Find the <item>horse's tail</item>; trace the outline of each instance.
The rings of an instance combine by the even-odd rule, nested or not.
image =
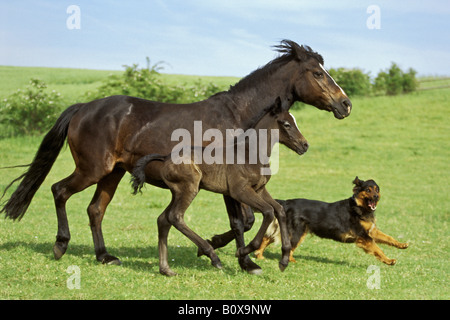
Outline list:
[[[166,157],[159,154],[150,154],[141,158],[137,161],[132,173],[132,177],[131,181],[133,190],[133,194],[135,195],[139,192],[141,192],[141,190],[145,182],[146,178],[145,172],[145,168],[149,162],[157,160],[159,161],[163,161],[167,158]]]
[[[20,184],[0,211],[0,213],[6,212],[4,216],[14,220],[22,218],[31,202],[33,197],[48,174],[59,153],[63,146],[67,136],[68,128],[71,119],[83,104],[75,104],[65,110],[59,117],[54,125],[44,138],[31,164],[25,166],[29,167],[26,172],[11,182],[6,188],[1,198],[3,198],[7,190],[16,182],[21,180]]]

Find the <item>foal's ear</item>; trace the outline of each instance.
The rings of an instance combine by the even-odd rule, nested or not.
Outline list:
[[[281,98],[279,97],[277,97],[273,105],[271,106],[270,111],[271,115],[275,116],[279,114],[283,111],[282,109],[282,105]]]

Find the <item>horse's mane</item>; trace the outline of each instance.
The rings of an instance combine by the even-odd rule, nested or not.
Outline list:
[[[295,42],[291,40],[282,40],[279,45],[272,46],[278,52],[282,54],[262,67],[257,69],[242,79],[236,84],[230,87],[229,93],[236,93],[249,87],[250,86],[254,86],[256,81],[263,81],[267,79],[267,76],[271,74],[281,66],[293,60],[301,61],[305,61],[311,58],[313,58],[323,65],[324,63],[323,57],[318,53],[313,51],[309,46],[303,45],[299,45]]]

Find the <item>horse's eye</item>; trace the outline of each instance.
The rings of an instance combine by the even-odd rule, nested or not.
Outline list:
[[[289,122],[285,121],[283,124],[284,127],[288,129],[289,128],[291,128],[291,126]]]
[[[323,73],[321,72],[315,72],[313,73],[316,78],[323,78]]]

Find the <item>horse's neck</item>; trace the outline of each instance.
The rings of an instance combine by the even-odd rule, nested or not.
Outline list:
[[[228,98],[232,104],[231,109],[234,112],[238,114],[243,124],[242,129],[251,127],[253,125],[254,117],[260,114],[264,109],[273,104],[276,99],[280,97],[283,108],[288,109],[294,102],[293,91],[291,78],[291,72],[289,72],[290,65],[289,64],[280,67],[276,72],[266,75],[264,79],[255,80],[255,85],[243,84],[245,85],[236,84],[237,89],[231,90],[227,93]]]

